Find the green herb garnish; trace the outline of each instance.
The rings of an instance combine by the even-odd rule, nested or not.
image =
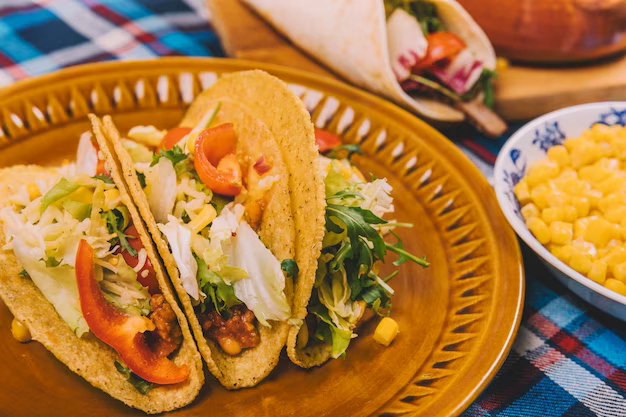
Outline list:
[[[153,384],[143,379],[130,371],[131,370],[115,360],[114,364],[118,372],[122,374],[126,377],[127,381],[130,382],[137,391],[144,395],[148,392],[153,388]]]
[[[286,259],[281,262],[281,268],[288,277],[296,278],[299,272],[299,269],[297,264],[295,260],[291,259]]]
[[[136,174],[141,187],[143,188],[147,187],[146,186],[145,174],[144,174],[140,172],[136,171]]]
[[[118,208],[101,213],[101,217],[105,219],[108,231],[112,234],[116,234],[118,236],[110,241],[111,245],[115,245],[118,241],[121,247],[134,257],[137,257],[137,251],[128,242],[129,235],[126,235],[123,231],[128,227],[129,219],[128,209],[125,207],[116,207]]]
[[[107,184],[114,184],[114,181],[108,176],[101,174],[102,175],[98,175],[91,177],[94,179],[96,179],[102,181]]]
[[[344,144],[346,145],[341,145],[335,148],[328,152],[325,156],[329,158],[336,159],[341,159],[345,158],[350,159],[353,154],[357,154],[362,155],[363,151],[359,145],[355,144]]]
[[[174,166],[180,162],[187,159],[187,155],[183,151],[180,146],[176,145],[171,149],[166,151],[161,150],[158,154],[155,154],[152,161],[150,165],[151,167],[157,164],[160,159],[164,157],[170,160]]]

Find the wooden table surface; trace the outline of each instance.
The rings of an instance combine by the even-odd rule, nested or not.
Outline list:
[[[508,120],[518,120],[529,119],[553,110],[572,105],[597,101],[626,100],[626,55],[590,65],[567,68],[536,68],[512,65],[506,70],[500,73],[496,85],[496,111]],[[264,21],[239,0],[206,0],[211,14],[211,22],[219,34],[226,53],[231,57],[280,64],[340,78],[307,55],[274,30]]]

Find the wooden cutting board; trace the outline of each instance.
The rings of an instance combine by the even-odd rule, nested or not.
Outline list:
[[[626,55],[615,59],[600,62],[590,66],[567,68],[538,68],[513,65],[501,72],[496,84],[496,111],[508,120],[520,120],[529,119],[553,110],[572,105],[597,101],[626,100]],[[239,0],[206,0],[212,17],[211,21],[219,35],[226,53],[232,57],[267,62],[295,67],[340,78],[328,69],[307,55],[274,30],[264,21]]]

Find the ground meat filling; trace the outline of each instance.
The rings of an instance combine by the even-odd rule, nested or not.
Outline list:
[[[233,307],[221,315],[215,310],[205,313],[198,314],[205,336],[218,343],[225,353],[232,355],[240,353],[243,349],[255,347],[259,344],[260,338],[255,325],[255,317],[253,312],[248,309],[243,305],[239,305]]]
[[[154,294],[150,300],[150,304],[152,311],[148,317],[155,325],[156,329],[146,335],[149,345],[152,349],[159,357],[163,357],[167,356],[175,350],[182,342],[182,332],[176,316],[172,308],[162,294]]]

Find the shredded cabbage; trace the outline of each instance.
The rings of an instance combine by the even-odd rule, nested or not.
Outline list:
[[[158,226],[162,233],[166,236],[177,265],[183,286],[188,294],[196,301],[200,301],[201,295],[196,277],[197,273],[197,264],[191,250],[191,231],[182,224],[179,219],[171,215],[167,215],[168,224],[163,224],[159,223]],[[204,298],[205,294],[202,294],[202,298]]]
[[[79,144],[77,149],[76,164],[76,175],[84,174],[91,177],[96,175],[98,160],[98,152],[92,142],[92,136],[91,132],[84,132],[80,137]]]
[[[284,293],[285,280],[280,263],[268,248],[263,244],[254,230],[245,222],[241,222],[228,247],[225,251],[228,257],[227,265],[247,272],[248,278],[235,281],[233,285],[236,297],[244,303],[255,315],[261,324],[269,326],[268,320],[287,320],[291,314],[290,306]]]
[[[174,207],[176,200],[176,193],[177,185],[176,172],[172,163],[168,158],[160,158],[157,164],[146,172],[146,192],[150,208],[157,222],[164,223],[166,222]]]
[[[145,146],[140,143],[131,140],[125,139],[120,139],[120,142],[127,151],[133,162],[148,163],[152,161],[153,157],[153,152],[151,151]]]

